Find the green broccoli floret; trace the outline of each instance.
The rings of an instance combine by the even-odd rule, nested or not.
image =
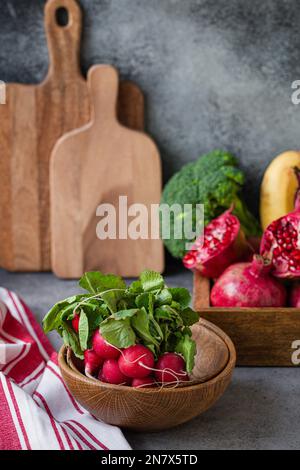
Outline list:
[[[234,208],[233,213],[239,218],[242,227],[246,236],[259,236],[261,233],[261,228],[256,218],[252,215],[239,195],[244,183],[245,179],[243,172],[237,167],[238,161],[231,153],[219,150],[215,150],[199,158],[197,161],[187,164],[169,180],[164,189],[162,195],[161,204],[167,204],[171,206],[174,204],[193,204],[192,210],[193,230],[197,231],[196,226],[196,204],[204,204],[204,225],[206,225],[213,219],[218,216],[233,205]],[[165,245],[170,253],[176,258],[182,258],[186,252],[186,243],[194,240],[178,239],[174,239],[174,215],[171,211],[170,231],[171,235],[170,239],[164,239]],[[184,215],[183,212],[178,215],[178,219],[183,219]]]

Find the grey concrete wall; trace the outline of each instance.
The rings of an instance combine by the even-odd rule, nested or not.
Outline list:
[[[300,108],[291,103],[291,82],[300,78],[300,6],[297,0],[94,0],[81,0],[84,16],[84,25],[82,51],[82,67],[84,72],[94,63],[111,63],[118,67],[123,77],[133,79],[141,85],[147,96],[147,129],[158,143],[162,155],[165,180],[183,164],[214,148],[225,148],[236,153],[248,175],[247,192],[246,196],[252,207],[257,208],[257,192],[264,168],[273,156],[287,148],[300,148]],[[0,0],[0,79],[7,81],[38,82],[46,75],[48,57],[43,26],[43,0]]]

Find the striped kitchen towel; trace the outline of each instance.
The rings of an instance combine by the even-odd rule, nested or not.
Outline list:
[[[131,448],[118,428],[99,421],[81,407],[72,396],[66,387],[60,373],[57,363],[57,355],[31,312],[24,302],[14,293],[0,287],[0,450],[101,450],[116,449],[125,450]]]

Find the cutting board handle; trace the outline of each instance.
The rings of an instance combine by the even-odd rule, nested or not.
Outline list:
[[[50,62],[49,67],[48,76],[57,78],[63,81],[67,81],[75,76],[78,81],[78,74],[81,75],[80,68],[80,44],[82,24],[82,15],[81,10],[78,4],[75,0],[48,0],[45,6],[45,19],[44,19],[48,45]],[[63,14],[66,19],[66,24],[59,24],[59,13]]]
[[[106,123],[110,123],[117,120],[117,105],[119,85],[119,78],[117,70],[113,66],[107,65],[93,65],[88,72],[88,84],[92,100],[92,120],[96,123],[101,122],[102,127]]]

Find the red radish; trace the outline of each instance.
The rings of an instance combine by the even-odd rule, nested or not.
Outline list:
[[[97,373],[100,367],[103,363],[103,359],[95,353],[96,352],[91,349],[89,349],[84,351],[84,357],[85,371],[86,375],[93,375]]]
[[[101,381],[117,385],[124,384],[128,384],[130,383],[128,379],[121,371],[119,367],[118,362],[116,359],[108,359],[104,361],[102,369],[100,372],[98,377]]]
[[[109,344],[102,336],[99,331],[97,329],[93,335],[92,342],[92,347],[93,349],[101,358],[106,359],[117,359],[120,355],[120,351],[115,347]]]
[[[174,353],[167,352],[160,356],[155,366],[156,369],[155,374],[157,381],[163,384],[172,382],[181,381],[185,381],[189,380],[188,375],[185,370],[186,368],[184,359],[178,354]]]
[[[149,377],[141,378],[134,378],[132,381],[132,382],[131,386],[135,388],[146,388],[156,386],[156,383],[154,378],[150,376]]]
[[[286,301],[286,289],[281,283],[270,275],[271,264],[270,260],[264,258],[259,255],[254,255],[252,263],[237,263],[227,268],[223,274],[218,279],[215,283],[211,291],[211,302],[212,306],[221,307],[281,307],[285,305]]]
[[[289,305],[292,307],[296,308],[300,308],[300,283],[298,282],[296,282],[292,287],[290,292]]]
[[[229,209],[221,215],[210,222],[204,229],[204,233],[200,235],[190,250],[183,259],[184,266],[190,269],[196,269],[200,271],[204,277],[215,278],[221,275],[224,270],[231,264],[238,261],[251,252],[250,246],[246,241],[245,236],[241,228],[238,218],[232,214],[232,209]]]
[[[154,357],[152,352],[146,347],[140,344],[137,344],[124,349],[118,361],[121,372],[125,375],[132,378],[142,378],[147,376],[151,374],[151,369],[154,365]]]
[[[78,333],[79,331],[79,325],[80,315],[76,313],[75,314],[75,315],[73,319],[72,320],[72,326],[75,332]]]
[[[294,211],[272,222],[265,231],[262,238],[260,251],[261,255],[265,256],[271,259],[273,268],[272,271],[273,275],[280,278],[300,278],[300,169],[296,167],[294,169],[298,182],[298,188],[295,197],[295,206]]]

